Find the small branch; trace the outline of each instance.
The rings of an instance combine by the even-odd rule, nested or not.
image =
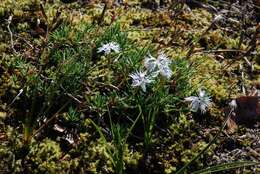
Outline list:
[[[14,47],[13,36],[13,34],[10,28],[10,23],[11,25],[12,19],[14,17],[10,16],[9,17],[7,21],[7,28],[9,32],[10,36],[11,43],[11,47],[15,54],[16,53],[17,55],[17,52]]]
[[[34,49],[33,45],[29,43],[26,39],[18,35],[15,35],[16,37],[22,40],[32,49]]]
[[[82,104],[82,102],[74,96],[66,91],[66,90],[61,84],[60,86],[61,88],[67,96],[71,98],[77,102],[77,103]]]
[[[98,19],[98,25],[101,25],[104,19],[104,16],[107,9],[107,3],[109,2],[105,2],[105,5],[102,12],[100,17]]]
[[[44,128],[54,119],[58,116],[61,111],[69,104],[69,101],[65,103],[53,116],[49,119],[39,128],[32,134],[32,138],[33,137],[37,134]]]
[[[252,63],[245,57],[243,58],[247,64],[250,68],[250,71],[253,72],[254,71],[254,67],[253,63]]]
[[[246,95],[246,91],[244,83],[244,73],[242,64],[239,64],[239,68],[241,72],[241,89],[244,95]]]
[[[229,49],[220,49],[218,50],[204,50],[195,52],[195,54],[206,53],[218,53],[233,52],[238,52],[245,53],[246,51],[245,50],[241,50]]]
[[[71,94],[70,93],[66,93],[67,97],[68,96],[77,102],[77,103],[82,104],[82,102],[81,101]]]
[[[107,84],[102,82],[96,82],[96,84],[109,87],[118,91],[119,91],[119,88],[118,87],[111,84]]]
[[[48,41],[49,31],[49,25],[48,18],[46,14],[42,3],[40,5],[41,12],[47,24],[46,32],[45,37],[44,45],[46,45]]]
[[[16,96],[8,106],[11,106],[23,92],[25,90],[21,89],[20,89],[18,94]]]

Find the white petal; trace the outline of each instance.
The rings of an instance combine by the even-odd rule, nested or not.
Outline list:
[[[205,90],[199,89],[199,97],[202,98],[205,96],[206,92]]]
[[[99,47],[97,52],[99,53],[103,52],[103,47]]]
[[[148,75],[152,78],[155,78],[159,75],[160,71],[159,70],[157,71],[153,71]]]
[[[191,97],[187,97],[183,100],[187,101],[191,101],[198,100],[198,97],[194,96],[189,96]]]
[[[137,87],[140,86],[145,93],[146,90],[146,85],[152,82],[153,80],[151,79],[147,76],[145,70],[144,72],[140,71],[138,71],[129,75],[132,79],[132,85],[133,87]]]
[[[172,75],[172,71],[169,67],[165,67],[161,69],[160,70],[161,75],[169,79]]]
[[[163,66],[169,66],[171,64],[171,60],[168,58],[167,57],[164,53],[160,53],[157,59],[158,63],[158,65]]]
[[[98,49],[97,53],[98,51],[98,53],[103,52],[106,54],[112,53],[110,52],[113,51],[117,53],[120,52],[120,48],[119,44],[118,44],[115,42],[109,42],[111,43],[104,44],[99,48]]]
[[[199,100],[193,100],[191,104],[191,111],[193,112],[197,112],[199,108],[200,104]]]
[[[142,84],[141,87],[144,93],[145,91],[146,93],[146,88],[145,84]]]
[[[236,109],[237,107],[237,103],[235,99],[233,99],[229,104],[229,105],[232,109]]]
[[[153,70],[157,67],[156,60],[154,57],[149,54],[149,55],[145,57],[144,64],[144,65],[148,71],[155,71]]]
[[[119,44],[118,44],[115,42],[110,42],[109,45],[110,50],[112,50],[117,53],[120,52],[120,48]]]
[[[200,106],[200,110],[202,114],[206,113],[207,107],[208,106],[204,103],[201,103]]]

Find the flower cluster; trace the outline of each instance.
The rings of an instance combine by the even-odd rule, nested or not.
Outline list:
[[[199,89],[199,93],[198,96],[192,96],[185,98],[185,101],[191,102],[190,106],[190,110],[193,112],[198,112],[198,110],[200,110],[202,114],[206,113],[206,112],[208,108],[211,104],[211,100],[209,96],[206,95],[206,91],[205,90]]]
[[[167,58],[167,57],[164,53],[160,53],[157,59],[154,57],[150,55],[149,55],[145,58],[144,65],[148,71],[149,72],[151,72],[155,77],[159,75],[157,74],[160,74],[165,77],[169,79],[172,75],[172,71],[170,67],[171,61],[171,60]]]
[[[171,60],[167,58],[167,57],[164,53],[160,53],[158,57],[159,58],[156,58],[150,55],[146,56],[144,62],[144,67],[147,69],[144,71],[138,71],[130,75],[133,81],[132,84],[133,87],[137,87],[140,86],[145,93],[146,91],[146,85],[154,81],[153,79],[157,77],[160,73],[160,75],[167,78],[169,80],[172,75],[172,71],[170,67],[171,61]]]
[[[118,44],[115,42],[110,42],[106,44],[104,44],[100,47],[99,47],[97,52],[99,53],[104,52],[106,55],[111,53],[113,50],[115,53],[119,53],[121,49],[120,48],[119,44]]]

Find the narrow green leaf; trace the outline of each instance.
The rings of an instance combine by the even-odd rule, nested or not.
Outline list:
[[[228,163],[217,165],[203,169],[193,172],[192,174],[207,174],[211,173],[216,172],[224,171],[238,168],[251,166],[258,165],[260,165],[260,162],[244,161],[237,161],[239,162],[234,162]]]

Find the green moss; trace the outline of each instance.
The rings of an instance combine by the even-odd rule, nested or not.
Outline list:
[[[234,95],[238,93],[238,89],[235,88],[231,89],[238,81],[239,80],[234,78],[230,78],[227,76],[223,76],[225,70],[222,63],[209,56],[197,56],[192,59],[200,62],[196,67],[198,71],[196,72],[198,72],[195,77],[192,81],[192,84],[196,86],[205,87],[212,96],[214,97],[215,101],[220,102],[227,100],[229,98],[230,88],[231,90],[232,89],[232,93],[230,93]]]
[[[74,167],[77,166],[77,162],[73,160],[68,161],[63,159],[62,158],[62,153],[60,147],[56,142],[49,139],[44,139],[43,141],[38,144],[37,142],[33,142],[30,148],[30,150],[26,158],[28,161],[27,167],[26,165],[27,170],[33,173],[48,173],[52,174],[59,173],[67,173],[67,171],[73,170]],[[67,158],[69,158],[68,155]]]
[[[101,26],[96,25],[96,21],[100,16],[104,4],[99,1],[95,1],[94,5],[76,3],[64,4],[60,0],[48,1],[42,5],[48,19],[42,13],[39,0],[4,0],[0,5],[0,17],[8,18],[11,13],[14,18],[10,26],[14,37],[14,43],[17,54],[10,48],[10,36],[5,23],[0,25],[0,49],[1,55],[0,66],[0,104],[8,102],[18,94],[20,89],[25,90],[9,108],[5,109],[3,120],[8,124],[20,114],[23,118],[11,124],[18,130],[7,131],[0,128],[8,136],[8,140],[0,145],[0,167],[9,172],[50,173],[114,173],[114,166],[106,148],[116,151],[107,120],[108,111],[111,111],[112,120],[125,127],[138,113],[138,106],[136,102],[137,90],[132,90],[129,74],[135,70],[143,68],[143,59],[149,52],[155,56],[160,51],[164,51],[173,61],[172,67],[173,73],[173,78],[165,83],[166,87],[161,98],[160,117],[163,123],[162,129],[159,121],[152,125],[153,141],[152,158],[158,160],[158,165],[163,167],[165,173],[172,173],[176,171],[200,152],[212,137],[211,133],[204,136],[203,130],[209,127],[216,126],[215,118],[223,117],[222,107],[231,96],[235,97],[239,95],[238,85],[239,81],[234,72],[238,70],[238,64],[244,61],[237,61],[228,68],[226,66],[236,53],[219,53],[224,59],[218,59],[217,54],[203,53],[202,46],[205,51],[215,49],[236,49],[240,38],[231,36],[219,29],[212,28],[195,46],[197,51],[187,60],[186,55],[192,43],[200,38],[202,33],[210,26],[213,16],[204,9],[194,9],[191,14],[183,9],[175,16],[175,10],[163,8],[156,11],[140,8],[140,0],[126,0],[127,5],[110,8],[106,11],[105,17]],[[70,105],[87,118],[91,118],[99,123],[108,141],[105,145],[87,119],[67,117],[66,123],[72,121],[80,121],[83,125],[75,131],[78,137],[70,150],[60,148],[59,141],[48,139],[33,141],[29,148],[28,154],[18,151],[23,148],[21,138],[22,122],[25,113],[34,112],[32,116],[43,115],[49,118],[54,114],[56,109],[66,100],[70,100]],[[182,102],[184,98],[193,94],[198,87],[205,87],[207,91],[212,97],[214,104],[209,110],[210,117],[203,117],[209,125],[189,119],[188,105]],[[131,168],[138,171],[143,153],[142,133],[143,123],[138,123],[139,127],[135,128],[132,139],[139,141],[137,145],[130,141],[126,145],[123,154],[125,169]],[[43,29],[47,24],[51,26],[60,12],[57,26],[47,38],[31,35],[35,30],[36,19],[40,19]],[[119,54],[103,55],[97,52],[97,48],[110,41],[118,42],[123,49]],[[211,147],[202,157],[191,166],[191,170],[199,168],[206,164],[207,158],[211,158],[215,146]],[[259,75],[255,74],[252,80],[245,74],[244,84],[248,87],[258,82]],[[30,110],[32,101],[35,95],[41,98],[37,101],[38,111]],[[255,72],[259,70],[259,56],[259,49],[252,62],[256,61]],[[61,122],[65,125],[64,121],[55,118],[46,129],[51,130],[53,125]],[[156,91],[154,87],[152,93],[147,95],[140,93],[143,101],[148,100]],[[49,106],[51,102],[55,103],[48,114],[44,105]],[[240,145],[245,146],[253,145],[249,140],[244,140]],[[65,132],[75,132],[68,125]],[[64,109],[63,114],[68,112],[69,107]],[[242,44],[241,49],[245,50],[246,45]],[[15,136],[9,132],[17,132]],[[43,136],[50,136],[43,133]],[[116,21],[111,20],[116,17]],[[190,62],[193,66],[189,67]]]

